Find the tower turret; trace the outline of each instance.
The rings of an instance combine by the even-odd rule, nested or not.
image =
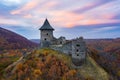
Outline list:
[[[40,46],[43,47],[50,47],[48,46],[52,43],[51,42],[53,39],[54,38],[53,35],[54,27],[53,29],[51,25],[50,25],[48,20],[46,19],[44,23],[40,29],[39,28],[41,37],[40,44]]]

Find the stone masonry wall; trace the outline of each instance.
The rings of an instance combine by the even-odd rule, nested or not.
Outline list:
[[[63,45],[51,45],[51,48],[55,50],[57,50],[71,56],[72,58],[73,63],[78,66],[82,64],[86,57],[86,52],[87,54],[86,50],[87,52],[86,48],[87,50],[86,45],[83,39],[84,38],[79,38],[77,39],[71,40],[70,42],[66,43]]]

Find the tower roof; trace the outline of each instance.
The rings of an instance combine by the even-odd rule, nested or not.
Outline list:
[[[54,27],[53,29],[51,25],[50,25],[48,20],[46,19],[44,23],[40,29],[38,30],[54,30]]]

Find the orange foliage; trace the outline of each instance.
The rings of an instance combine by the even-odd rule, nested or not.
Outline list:
[[[17,77],[15,79],[20,80],[49,80],[47,79],[52,80],[63,80],[61,79],[68,80],[78,80],[77,73],[77,71],[73,69],[72,69],[63,61],[57,56],[53,54],[49,54],[48,51],[43,51],[43,53],[39,53],[41,54],[37,53],[38,54],[40,55],[36,55],[36,52],[35,50],[34,52],[30,54],[30,55],[25,58],[28,59],[24,62],[17,64],[16,70],[15,71],[13,75]],[[12,78],[14,79],[14,77]]]

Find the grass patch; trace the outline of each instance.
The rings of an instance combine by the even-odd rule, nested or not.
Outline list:
[[[78,69],[78,70],[80,74],[81,75],[85,77],[86,79],[90,79],[88,78],[95,80],[109,80],[109,76],[107,72],[96,63],[91,57],[87,56],[86,61],[87,62],[83,65],[82,65],[80,69]]]

